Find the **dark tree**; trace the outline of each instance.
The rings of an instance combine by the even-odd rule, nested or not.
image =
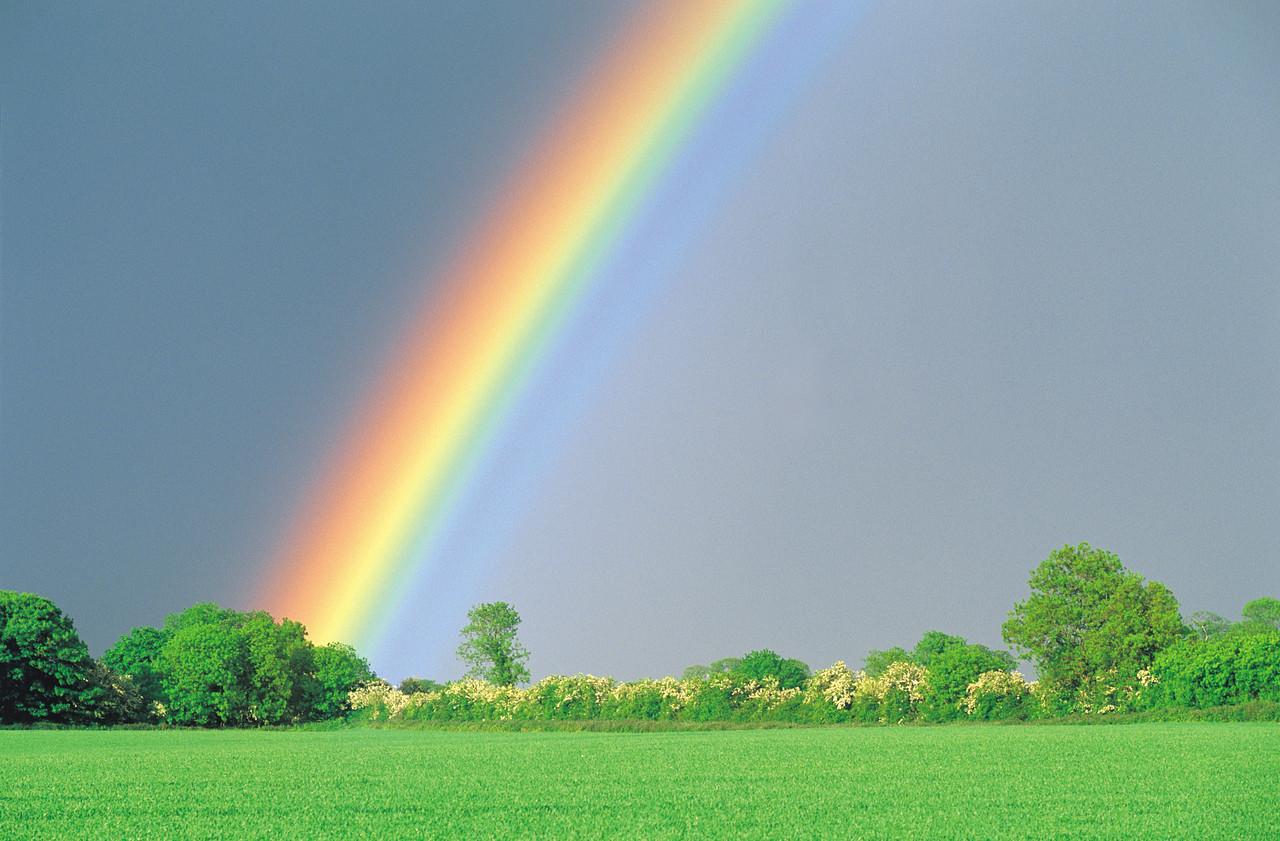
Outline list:
[[[399,691],[405,694],[414,694],[431,692],[440,690],[444,687],[437,682],[429,679],[413,677],[405,677],[398,686]]]
[[[146,702],[163,704],[166,700],[158,671],[160,655],[167,638],[165,633],[154,627],[136,627],[120,637],[116,642],[103,656],[103,662],[109,669],[129,679]]]
[[[0,723],[63,722],[87,721],[94,717],[93,706],[104,692],[94,679],[97,673],[96,665],[69,618],[52,601],[33,594],[0,590]]]

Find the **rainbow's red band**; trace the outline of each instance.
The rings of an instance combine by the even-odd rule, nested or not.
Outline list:
[[[477,432],[530,353],[538,353],[540,338],[567,300],[582,294],[584,280],[572,270],[585,255],[604,248],[723,85],[782,6],[785,0],[663,0],[631,23],[568,105],[454,261],[440,292],[433,297],[367,401],[341,451],[283,543],[259,600],[274,613],[303,621],[317,640],[363,641],[375,612],[387,609],[390,590],[414,563],[408,548],[430,539],[449,501],[448,486],[479,442]]]

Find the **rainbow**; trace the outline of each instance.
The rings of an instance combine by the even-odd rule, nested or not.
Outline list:
[[[274,613],[302,620],[316,639],[369,643],[379,615],[394,608],[396,591],[440,530],[512,399],[600,274],[592,270],[605,258],[707,109],[789,4],[786,0],[663,0],[630,22],[510,179],[497,202],[460,249],[386,368],[324,474],[292,523],[272,563],[258,601]]]

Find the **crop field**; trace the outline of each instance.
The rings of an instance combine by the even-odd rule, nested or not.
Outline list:
[[[0,838],[247,837],[701,837],[1172,838],[1280,838],[1280,726],[1269,724],[1143,724],[1119,726],[986,726],[851,728],[634,733],[462,732],[361,729],[314,731],[0,731]]]

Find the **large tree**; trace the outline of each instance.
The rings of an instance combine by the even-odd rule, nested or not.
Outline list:
[[[348,691],[373,678],[367,663],[348,646],[333,644],[317,649],[306,637],[305,627],[289,619],[277,620],[264,612],[238,612],[205,602],[168,617],[160,634],[163,643],[151,666],[159,681],[169,722],[209,726],[286,723],[332,717],[345,711]],[[118,642],[119,658],[135,652],[134,664],[146,661],[155,638],[150,634],[135,631]]]
[[[458,657],[469,666],[468,676],[481,678],[498,685],[514,685],[528,680],[530,675],[526,665],[529,653],[519,641],[517,633],[521,619],[515,608],[505,602],[479,603],[468,612],[469,623],[461,630],[462,641],[457,650]]]
[[[1168,588],[1127,570],[1115,554],[1083,543],[1056,550],[1031,573],[1029,600],[1017,604],[1002,628],[1005,641],[1035,662],[1041,678],[1071,690],[1114,669],[1121,678],[1132,678],[1139,670],[1148,667],[1157,653],[1180,637],[1183,627],[1176,600]]]
[[[51,600],[29,593],[0,590],[0,723],[26,723],[39,721],[72,722],[92,720],[94,703],[104,692],[95,679],[97,671],[85,644],[78,635],[71,620]]]

